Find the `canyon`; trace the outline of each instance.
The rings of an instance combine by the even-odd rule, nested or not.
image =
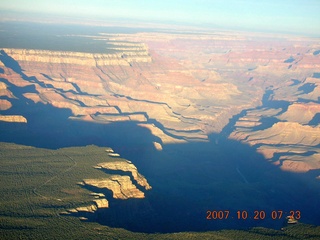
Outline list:
[[[0,43],[0,145],[7,161],[5,167],[14,172],[19,168],[21,175],[33,183],[30,193],[34,202],[42,200],[43,206],[53,205],[57,216],[66,215],[81,220],[134,231],[166,232],[215,230],[229,228],[240,229],[257,226],[279,229],[283,226],[282,219],[263,221],[220,221],[211,226],[204,216],[207,210],[217,206],[235,213],[241,208],[249,212],[260,208],[269,213],[277,208],[286,211],[300,209],[307,223],[320,223],[313,213],[318,213],[317,200],[319,196],[320,162],[320,70],[319,39],[279,34],[236,32],[202,29],[187,31],[180,29],[142,30],[116,32],[100,29],[96,32],[51,34],[47,45],[34,36],[24,32],[27,45],[16,45],[9,42]],[[10,164],[11,154],[13,159],[23,163],[22,167]],[[50,46],[57,39],[67,44]],[[42,35],[48,33],[34,33],[38,37]],[[34,180],[34,175],[42,181]]]
[[[6,80],[0,82],[1,104],[0,111],[4,112],[11,108],[15,97],[7,86],[8,82],[18,87],[34,86],[34,91],[24,92],[23,97],[37,103],[49,104],[57,108],[71,109],[72,114],[69,119],[107,124],[114,122],[132,121],[147,129],[159,139],[153,143],[161,151],[166,144],[200,141],[208,142],[210,134],[222,132],[233,117],[246,111],[235,123],[233,131],[229,131],[230,138],[257,146],[257,150],[283,168],[292,171],[304,171],[320,168],[318,159],[319,149],[319,103],[320,89],[317,71],[320,67],[319,55],[315,54],[320,47],[317,39],[294,36],[242,33],[217,32],[213,33],[201,32],[191,33],[139,32],[131,34],[118,34],[102,33],[85,37],[93,41],[106,42],[111,53],[98,53],[6,48],[1,49],[2,60],[0,78]],[[3,121],[27,122],[24,116],[0,116]],[[265,92],[272,90],[269,101],[272,106],[261,107]],[[17,62],[18,70],[9,67],[7,60]],[[309,154],[301,164],[301,154]],[[262,124],[269,119],[273,119],[273,124]],[[293,148],[300,149],[295,151],[288,150],[289,144]],[[285,155],[285,151],[290,151],[290,155]],[[281,144],[286,146],[275,146]]]

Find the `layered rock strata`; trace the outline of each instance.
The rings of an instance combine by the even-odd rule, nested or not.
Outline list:
[[[85,185],[87,185],[103,189],[105,188],[111,190],[113,194],[113,198],[118,199],[139,198],[144,198],[144,193],[139,190],[131,181],[130,177],[128,176],[114,175],[110,176],[111,177],[100,179],[84,179],[83,181]]]
[[[315,38],[246,33],[209,32],[175,34],[151,32],[132,34],[114,34],[102,33],[96,36],[89,36],[109,44],[116,54],[93,54],[38,50],[4,49],[4,54],[8,54],[24,71],[20,74],[5,64],[1,65],[0,77],[17,87],[34,86],[36,91],[23,94],[25,98],[57,107],[70,109],[72,113],[71,119],[104,123],[123,121],[134,121],[141,127],[148,128],[153,135],[159,137],[159,141],[154,143],[155,148],[160,149],[166,144],[208,140],[211,133],[220,133],[234,115],[244,113],[236,122],[230,137],[250,144],[268,155],[272,155],[271,160],[281,167],[294,165],[288,161],[300,161],[303,153],[310,170],[318,167],[313,152],[318,152],[317,138],[313,133],[318,131],[320,84],[319,77],[320,55],[312,54],[320,49],[319,41]],[[301,154],[289,154],[285,156],[281,144],[302,150]],[[273,91],[268,100],[271,105],[262,107],[266,91]],[[2,87],[4,95],[9,99],[13,97],[9,90]],[[2,101],[4,110],[9,107],[8,102]]]
[[[320,107],[320,101],[314,101],[314,95],[317,95],[317,84],[318,80],[314,79],[307,95],[303,90],[306,83],[310,84],[312,78],[308,78],[297,84],[291,84],[285,85],[273,92],[269,99],[268,107],[247,111],[244,117],[239,118],[235,125],[234,131],[230,134],[230,138],[238,140],[249,144],[254,147],[268,159],[283,170],[297,172],[305,172],[320,169],[320,137],[320,125],[319,121]],[[280,92],[287,92],[280,96]]]
[[[137,168],[129,161],[124,161],[126,162],[120,161],[116,161],[118,162],[106,162],[98,164],[97,167],[99,167],[103,169],[112,170],[120,170],[126,172],[130,172],[135,180],[136,180],[139,185],[143,187],[147,190],[151,189],[151,187],[148,183],[146,179],[140,174],[138,172]]]
[[[94,168],[98,170],[103,170],[121,171],[125,175],[111,174],[106,174],[106,178],[92,179],[85,179],[81,182],[77,183],[81,186],[88,187],[93,187],[98,188],[102,191],[106,190],[111,191],[114,199],[123,199],[123,200],[131,198],[144,198],[145,196],[144,192],[138,189],[136,185],[137,184],[144,188],[145,190],[149,190],[152,188],[147,181],[144,176],[140,174],[135,166],[130,161],[119,158],[117,161],[105,162],[97,164]],[[66,214],[82,212],[86,212],[93,213],[100,209],[105,208],[109,208],[109,202],[106,198],[105,193],[99,193],[93,192],[89,194],[95,198],[92,201],[93,203],[86,206],[81,206],[76,208],[70,209],[66,212],[62,212],[61,214]],[[114,154],[120,156],[109,147],[106,151],[107,155]],[[128,173],[130,173],[136,183],[133,183]]]
[[[132,52],[109,54],[96,54],[77,52],[48,51],[44,50],[20,49],[2,49],[17,61],[34,62],[56,64],[70,64],[83,65],[92,67],[108,65],[121,66],[130,66],[131,63],[136,62],[144,62],[146,63],[151,62],[151,58],[146,50],[147,49],[141,49],[145,51],[137,52]]]

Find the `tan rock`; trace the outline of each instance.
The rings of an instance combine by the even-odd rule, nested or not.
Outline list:
[[[7,110],[11,108],[12,106],[11,102],[5,99],[0,99],[0,110]]]
[[[99,208],[108,208],[109,206],[109,201],[108,203],[107,199],[95,199],[94,201],[98,209]]]
[[[153,144],[156,150],[160,151],[164,150],[163,149],[161,144],[157,142],[153,142]]]
[[[127,52],[125,53],[127,57],[123,57],[124,53],[109,54],[96,54],[77,52],[50,51],[44,50],[19,49],[3,49],[6,53],[18,61],[35,62],[49,63],[68,64],[85,65],[94,67],[98,65],[118,65],[130,66],[130,63],[135,62],[151,62],[151,58],[147,52],[138,53],[134,52]]]
[[[295,155],[281,156],[279,160],[283,162],[282,163],[281,169],[289,171],[298,172],[306,172],[310,170],[316,169],[320,169],[320,154],[319,152],[308,156]]]
[[[235,132],[230,135],[230,137],[235,139],[242,140],[246,139],[245,141],[252,145],[261,143],[268,144],[303,144],[307,146],[315,146],[320,144],[320,138],[317,136],[320,136],[320,127],[314,127],[302,125],[298,123],[292,122],[278,122],[268,129],[254,132]]]
[[[293,103],[293,104],[289,106],[287,111],[278,117],[278,118],[282,120],[286,120],[292,122],[297,122],[301,124],[306,124],[310,122],[317,113],[320,113],[320,104],[314,103]]]
[[[90,212],[92,213],[96,211],[97,210],[97,206],[95,205],[88,205],[90,206],[78,207],[76,208],[77,212]]]
[[[14,122],[27,123],[27,119],[25,117],[18,115],[0,115],[0,121],[10,122]]]
[[[108,153],[108,156],[115,157],[120,157],[120,154],[116,153]],[[102,168],[101,167],[101,166],[98,165],[98,167]]]
[[[66,211],[68,211],[68,212],[72,213],[76,213],[79,212],[75,209],[70,209]]]
[[[4,90],[7,89],[7,85],[3,82],[0,82],[0,90]]]
[[[95,196],[101,198],[105,197],[106,196],[102,193],[90,193],[91,196]]]
[[[160,137],[162,142],[165,144],[172,143],[184,143],[187,141],[179,139],[178,139],[171,137],[164,133],[161,129],[157,128],[154,124],[146,124],[142,123],[137,125],[144,127],[149,129],[153,135]]]
[[[111,177],[100,179],[87,179],[83,180],[84,184],[87,185],[93,186],[99,188],[106,188],[112,191],[113,193],[113,197],[117,199],[139,198],[144,198],[144,193],[142,192],[138,189],[136,187],[131,181],[129,176],[112,175]]]
[[[114,162],[108,162],[100,163],[96,166],[98,166],[105,169],[114,170],[120,170],[126,172],[131,172],[132,175],[139,185],[143,187],[147,190],[151,189],[151,187],[148,183],[144,176],[143,177],[140,173],[139,174],[137,169],[131,162],[127,161],[118,161]]]

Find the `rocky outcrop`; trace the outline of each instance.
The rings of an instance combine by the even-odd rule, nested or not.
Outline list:
[[[160,151],[164,150],[163,149],[161,144],[157,142],[153,142],[153,144],[156,150]]]
[[[295,156],[285,155],[281,156],[277,162],[275,164],[281,166],[279,167],[283,170],[297,172],[307,172],[310,170],[316,169],[320,169],[320,151],[319,153],[313,154],[309,156]]]
[[[14,98],[14,97],[10,90],[8,89],[6,84],[0,81],[0,96],[4,97],[13,98]],[[6,107],[5,106],[1,108],[6,108],[7,106],[8,108],[8,103],[5,103],[4,101],[6,100],[1,99],[3,102],[6,106]],[[7,109],[2,109],[5,110]],[[0,76],[1,78],[1,74]]]
[[[10,122],[14,122],[27,123],[27,119],[25,117],[18,115],[0,115],[0,121]]]
[[[106,199],[102,198],[103,199],[97,199],[93,200],[95,203],[97,207],[97,208],[101,209],[102,208],[107,208],[109,207],[109,203]]]
[[[138,189],[136,185],[131,180],[130,176],[126,175],[108,174],[108,176],[104,178],[94,179],[85,179],[77,184],[83,187],[95,187],[101,189],[102,192],[107,190],[111,191],[114,199],[145,198],[144,192]],[[104,169],[106,170],[121,171],[125,174],[130,172],[132,176],[136,182],[138,184],[147,190],[150,190],[151,188],[146,179],[139,173],[137,169],[130,161],[126,160],[117,160],[119,161],[106,162],[100,163],[93,167],[98,170]],[[62,212],[61,214],[66,214],[82,212],[88,212],[93,213],[99,209],[109,208],[109,201],[105,198],[105,194],[101,193],[91,192],[90,195],[95,198],[91,201],[94,203],[86,206],[81,206],[76,208],[70,209],[66,212]],[[107,148],[105,151],[108,155],[113,154],[117,154],[118,157],[120,155],[116,153],[110,148]]]
[[[97,210],[97,209],[96,205],[88,205],[90,206],[78,207],[74,209],[78,212],[90,212],[92,213]]]
[[[139,173],[138,172],[137,168],[129,161],[118,161],[116,162],[106,162],[98,164],[97,165],[98,167],[109,170],[120,170],[126,172],[130,172],[132,175],[135,181],[137,181],[138,184],[143,187],[147,190],[150,190],[151,188],[144,176],[143,176]]]
[[[94,204],[79,207],[67,210],[66,212],[62,212],[59,214],[65,214],[81,212],[86,212],[93,213],[99,209],[106,208],[110,207],[109,206],[109,202],[104,198],[100,198],[102,199],[97,199],[93,200]]]
[[[0,83],[0,91],[3,90],[7,89],[7,85],[5,83],[1,82]]]
[[[169,136],[163,132],[160,128],[157,127],[153,124],[146,124],[140,123],[142,124],[138,124],[139,126],[144,127],[150,130],[153,135],[157,136],[161,139],[163,144],[176,143],[180,143],[187,142],[186,140],[173,138],[174,137]]]
[[[11,102],[5,99],[0,99],[0,110],[7,110],[11,108],[12,106]]]
[[[86,186],[87,185],[103,189],[105,188],[111,190],[113,194],[113,198],[118,199],[139,198],[144,198],[144,193],[139,190],[132,182],[129,176],[113,175],[109,176],[111,177],[100,179],[84,179],[83,182]]]
[[[122,171],[124,175],[113,174],[113,172],[110,172],[107,177],[103,178],[95,179],[85,179],[78,185],[85,186],[92,186],[101,189],[102,191],[106,189],[112,191],[113,198],[118,199],[141,198],[145,198],[144,192],[138,189],[135,184],[138,184],[146,190],[150,190],[151,187],[144,176],[140,174],[134,164],[130,161],[118,158],[116,161],[109,161],[97,164],[94,168],[100,170]],[[109,201],[105,198],[105,194],[101,193],[94,193],[94,192],[90,194],[96,199],[92,200],[97,208],[109,208]],[[112,148],[108,148],[104,151],[110,156],[119,157],[121,156],[119,154],[114,152]],[[130,173],[136,183],[133,183],[128,173]]]

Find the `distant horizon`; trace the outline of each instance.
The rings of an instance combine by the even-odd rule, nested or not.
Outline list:
[[[166,30],[170,31],[195,32],[212,32],[216,31],[221,32],[237,33],[246,34],[253,34],[275,36],[290,36],[297,37],[320,38],[320,33],[304,33],[276,30],[257,29],[246,27],[228,27],[217,25],[189,23],[185,22],[169,22],[152,20],[154,21],[147,21],[130,18],[93,18],[88,16],[82,17],[75,17],[53,14],[46,14],[45,16],[40,14],[36,16],[30,13],[23,13],[23,15],[15,15],[19,13],[13,11],[7,12],[2,12],[0,9],[0,14],[2,14],[2,19],[0,16],[0,23],[9,22],[28,22],[38,24],[76,25],[81,26],[111,27],[129,28],[138,29],[149,29],[157,30],[161,32]]]
[[[88,19],[100,21],[107,20],[128,21],[129,24],[134,22],[148,24],[156,24],[186,26],[204,28],[215,28],[225,30],[232,30],[256,32],[269,33],[277,33],[300,35],[315,37],[320,37],[320,18],[318,14],[320,11],[320,1],[312,0],[303,1],[301,0],[295,0],[291,1],[287,0],[281,1],[271,0],[267,1],[241,0],[217,0],[213,1],[205,0],[192,0],[180,1],[182,0],[169,1],[165,0],[160,2],[143,0],[138,2],[126,0],[120,1],[109,0],[103,1],[99,0],[95,0],[88,2],[83,0],[73,1],[72,0],[42,1],[31,0],[27,2],[20,0],[13,0],[9,2],[0,2],[0,12],[15,15],[18,20],[20,14],[31,15],[35,18],[41,18],[41,15],[51,17],[55,16],[63,18]],[[4,15],[0,18],[3,22]]]

